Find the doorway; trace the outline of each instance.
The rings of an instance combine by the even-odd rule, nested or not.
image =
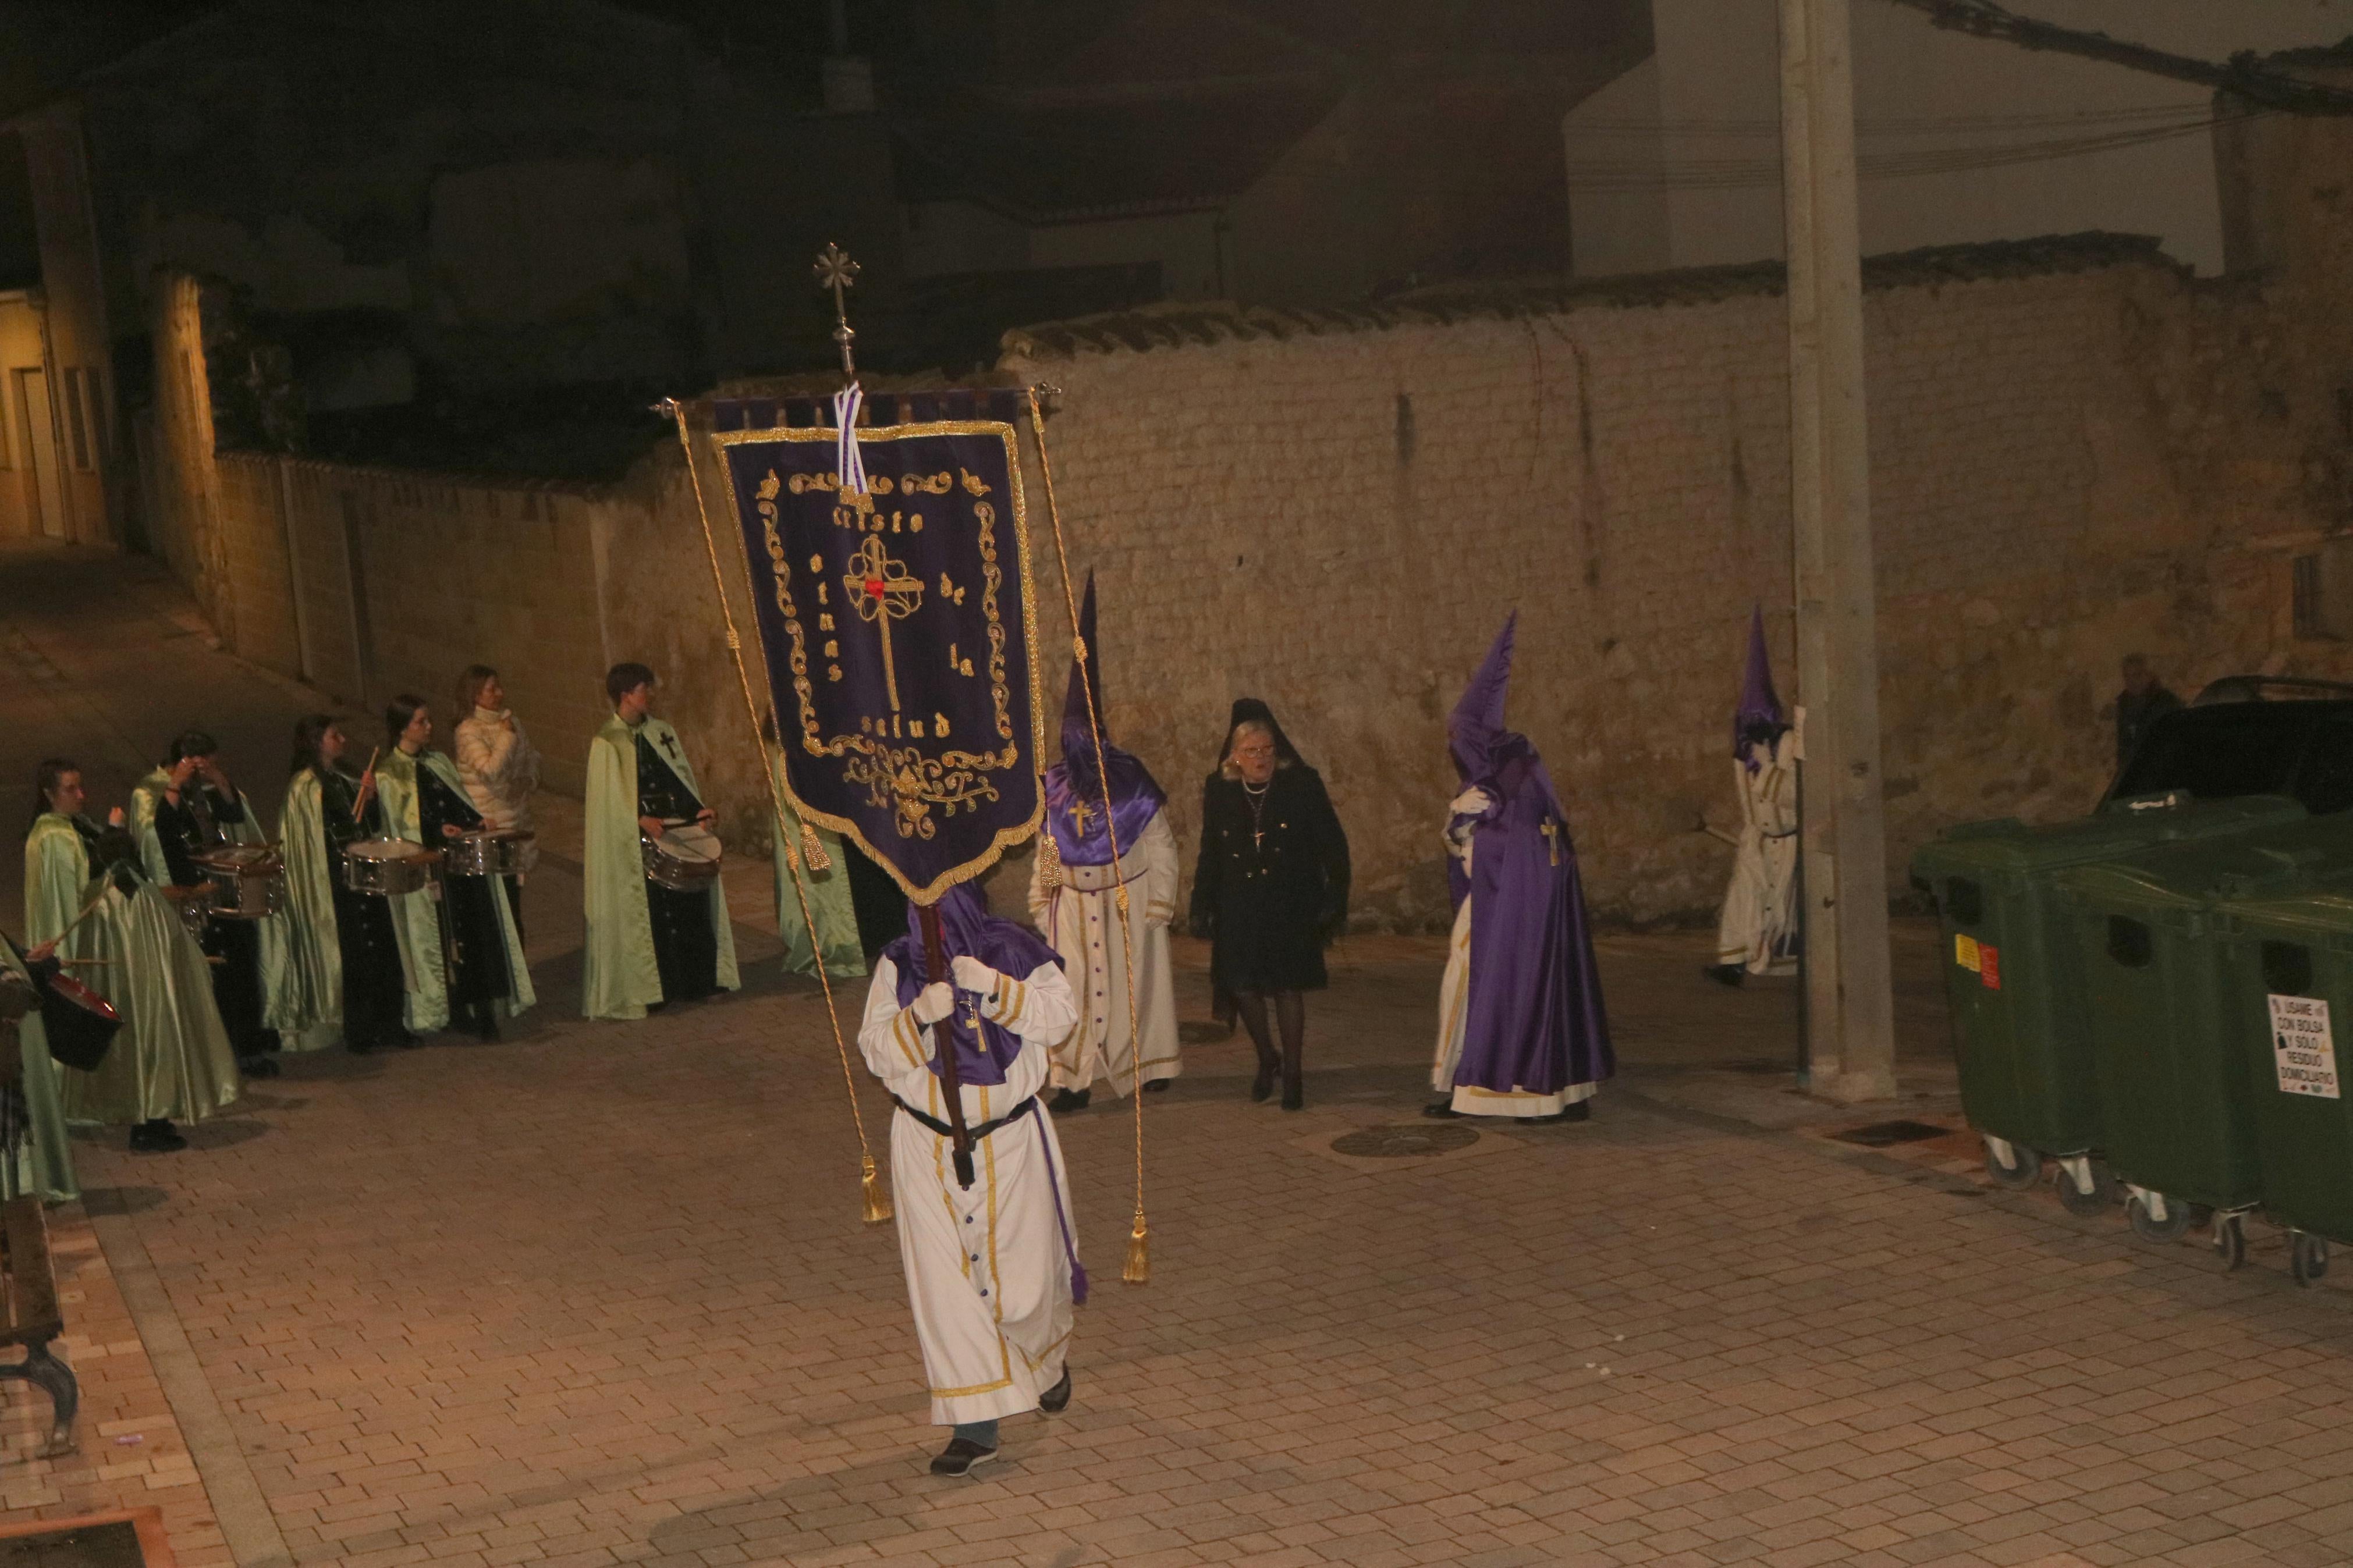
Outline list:
[[[30,476],[28,496],[37,514],[37,531],[41,536],[62,541],[69,536],[62,482],[45,371],[37,367],[15,370],[13,394],[16,422],[25,434],[25,445]]]

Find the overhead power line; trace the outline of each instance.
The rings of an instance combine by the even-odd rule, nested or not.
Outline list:
[[[2308,80],[2264,62],[2252,51],[2241,52],[2224,62],[2211,62],[2115,38],[2099,32],[2073,28],[2017,15],[1993,0],[1889,0],[1890,4],[1920,12],[1937,26],[2035,50],[2065,53],[2232,93],[2261,107],[2300,114],[2353,114],[2353,92]]]

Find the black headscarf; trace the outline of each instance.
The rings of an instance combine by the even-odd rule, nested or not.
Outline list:
[[[1246,721],[1253,721],[1266,724],[1271,731],[1276,751],[1278,766],[1302,765],[1303,761],[1266,703],[1253,697],[1236,699],[1232,706],[1229,720],[1215,762],[1216,770],[1221,771],[1231,753],[1235,731]]]

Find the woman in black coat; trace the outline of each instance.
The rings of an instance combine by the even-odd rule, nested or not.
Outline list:
[[[1270,1096],[1278,1066],[1282,1073],[1284,1110],[1303,1107],[1303,992],[1327,986],[1323,950],[1345,927],[1349,881],[1347,841],[1319,775],[1298,757],[1263,702],[1243,698],[1235,703],[1219,769],[1204,784],[1200,853],[1194,879],[1190,925],[1194,935],[1213,941],[1212,978],[1219,996],[1231,996],[1260,1058],[1251,1098],[1262,1101]],[[1270,1000],[1283,1046],[1278,1058],[1267,1025]]]

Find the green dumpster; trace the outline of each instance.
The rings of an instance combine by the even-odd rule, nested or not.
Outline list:
[[[2190,1227],[2195,1205],[2217,1211],[2216,1246],[2234,1263],[2244,1255],[2238,1217],[2259,1204],[2264,1193],[2245,1048],[2233,1036],[2232,946],[2223,937],[2218,901],[2259,888],[2284,892],[2330,872],[2353,873],[2353,818],[2333,816],[2276,823],[2232,835],[2191,838],[2061,871],[2054,879],[2072,908],[2106,1166],[2127,1187],[2126,1211],[2135,1231],[2148,1240],[2170,1242]]]
[[[1913,879],[1931,888],[1942,921],[1943,956],[1965,1110],[1987,1142],[1989,1170],[2006,1185],[2031,1185],[2046,1153],[2066,1163],[2057,1189],[2071,1206],[2089,1211],[2108,1205],[2105,1177],[2089,1157],[2103,1141],[2095,1078],[2084,1026],[2080,954],[2055,874],[2068,868],[2125,856],[2161,843],[2218,837],[2306,816],[2302,806],[2283,797],[2259,796],[2208,802],[2163,797],[2109,801],[2098,815],[2075,822],[2031,827],[2009,818],[1955,827],[1915,854]]]
[[[2329,1240],[2353,1245],[2353,1101],[2348,1101],[2334,1026],[2353,1019],[2353,875],[2335,875],[2286,893],[2233,899],[2219,906],[2220,923],[2232,953],[2232,1023],[2245,1062],[2267,1213],[2291,1231],[2291,1266],[2299,1283],[2309,1283],[2326,1270]]]

